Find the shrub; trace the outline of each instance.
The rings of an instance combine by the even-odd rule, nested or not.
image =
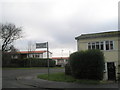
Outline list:
[[[75,78],[84,79],[93,79],[98,80],[99,78],[99,80],[103,79],[104,62],[104,57],[103,53],[99,50],[88,50],[84,51],[79,51],[74,53],[70,55],[70,64],[72,72],[72,74]]]
[[[71,69],[69,64],[68,62],[65,66],[65,74],[67,75],[71,75]]]

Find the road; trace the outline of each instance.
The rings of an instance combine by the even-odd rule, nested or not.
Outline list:
[[[22,77],[26,77],[26,82],[28,79],[30,83],[29,76],[31,77],[35,77],[39,74],[47,73],[47,69],[3,69],[2,72],[2,88],[36,88],[34,86],[25,84],[25,83],[24,84],[22,80],[24,80],[20,78]],[[50,73],[57,72],[64,72],[64,69],[50,69]],[[23,81],[25,82],[25,80]]]
[[[101,85],[103,84],[99,85],[90,85],[78,84],[74,83],[60,82],[50,81],[39,79],[38,79],[35,77],[39,74],[42,74],[47,73],[47,69],[3,69],[2,74],[3,72],[3,77],[2,75],[3,80],[2,87],[5,88],[42,88],[42,90],[48,90],[50,88],[118,88],[118,84],[116,83],[107,84],[103,85],[105,84]],[[60,72],[64,72],[64,69],[50,69],[50,73]]]

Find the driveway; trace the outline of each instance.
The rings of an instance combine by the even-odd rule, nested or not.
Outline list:
[[[118,86],[118,84],[116,83],[107,84],[95,85],[90,85],[78,84],[74,83],[60,82],[50,81],[39,79],[38,79],[35,77],[39,74],[42,74],[47,73],[47,69],[3,69],[3,88],[40,88],[44,89],[57,88],[116,88],[116,90],[117,90]],[[64,72],[64,69],[50,69],[50,73],[57,72]]]

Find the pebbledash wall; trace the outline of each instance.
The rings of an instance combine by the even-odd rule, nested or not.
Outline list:
[[[120,65],[120,58],[117,57],[119,57],[120,49],[120,31],[112,31],[110,32],[95,33],[91,34],[83,34],[75,38],[77,41],[77,47],[78,51],[90,49],[101,49],[99,50],[103,51],[105,58],[105,65],[104,76],[104,80],[114,80],[118,78],[118,75],[120,72],[118,68]]]

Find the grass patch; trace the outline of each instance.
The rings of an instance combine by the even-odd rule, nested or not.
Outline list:
[[[64,72],[62,73],[53,73],[49,75],[49,80],[52,81],[65,82],[73,82],[83,84],[100,84],[100,81],[98,80],[88,80],[82,79],[84,80],[79,79],[75,79],[75,78],[69,75],[65,75]],[[48,74],[40,74],[42,75],[38,75],[37,78],[48,80]]]

